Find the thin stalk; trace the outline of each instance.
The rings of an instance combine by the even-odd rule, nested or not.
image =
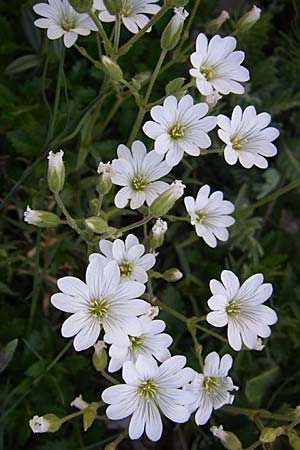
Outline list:
[[[97,27],[100,35],[103,41],[104,47],[107,53],[110,54],[112,53],[112,47],[108,37],[105,31],[101,22],[98,18],[96,14],[92,11],[90,11],[89,14],[92,20],[93,20]]]
[[[121,19],[120,15],[117,15],[116,18],[115,26],[114,39],[114,54],[117,54],[119,45],[120,35],[121,23]]]
[[[55,97],[53,110],[52,119],[50,123],[49,134],[52,138],[54,134],[54,130],[56,122],[58,112],[59,102],[60,102],[61,84],[62,79],[64,62],[65,54],[65,47],[63,46],[62,54],[59,63],[58,77],[57,81]]]
[[[218,339],[222,341],[223,342],[228,343],[227,339],[220,335],[215,332],[211,331],[211,330],[204,327],[198,324],[195,324],[195,328],[196,328],[200,330],[209,335],[213,336]]]
[[[118,232],[124,233],[138,227],[142,226],[152,220],[154,217],[153,215],[149,215],[139,221],[124,227],[118,230]]]
[[[54,196],[57,203],[67,220],[69,226],[74,230],[86,241],[87,241],[87,237],[84,231],[85,230],[80,229],[77,224],[66,208],[59,194],[55,192]]]
[[[90,62],[98,68],[100,67],[99,61],[96,60],[91,56],[90,55],[84,47],[78,46],[75,42],[74,46],[82,56],[89,60]],[[99,53],[99,49],[98,47],[98,51]],[[100,60],[100,56],[99,54],[99,58]],[[100,48],[101,50],[101,47]]]
[[[156,298],[154,303],[153,301],[154,304],[159,306],[163,311],[165,311],[171,315],[175,317],[179,320],[187,324],[189,320],[187,317],[161,302],[157,299]]]

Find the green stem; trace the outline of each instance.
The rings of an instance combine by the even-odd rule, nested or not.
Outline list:
[[[173,215],[165,215],[164,217],[171,222],[190,222],[190,220],[188,216],[182,217],[177,216]]]
[[[65,416],[60,419],[61,420],[61,424],[63,424],[73,419],[84,414],[85,410],[85,409],[81,410],[80,410]],[[99,402],[93,406],[97,409],[105,404],[103,402]]]
[[[98,68],[100,68],[100,63],[92,57],[91,57],[87,51],[84,47],[78,46],[75,42],[74,46],[82,56],[89,60],[90,62]],[[99,49],[98,50],[99,52]]]
[[[192,319],[190,319],[187,325],[188,330],[191,335],[192,338],[194,343],[194,349],[197,356],[198,361],[201,371],[205,370],[204,369],[204,367],[202,355],[202,348],[201,344],[199,344],[197,337],[197,333],[196,329],[195,324],[192,317]]]
[[[194,19],[201,0],[196,0],[193,7],[192,12],[190,13],[186,28],[185,28],[180,42],[178,46],[175,51],[177,55],[181,50],[183,45],[188,38],[189,36],[189,31],[192,25]]]
[[[227,339],[220,335],[215,332],[211,331],[211,330],[204,327],[198,324],[195,324],[195,327],[200,330],[209,335],[213,336],[223,342],[228,343]]]
[[[121,19],[120,15],[117,15],[116,18],[115,26],[114,41],[114,54],[117,54],[119,45],[120,35],[121,23]]]
[[[232,414],[238,414],[245,415],[252,419],[255,415],[261,419],[272,420],[276,420],[285,422],[289,422],[291,420],[286,416],[275,414],[274,414],[266,410],[243,408],[234,406],[225,406],[221,409],[225,412]]]
[[[56,122],[59,104],[60,100],[61,86],[62,76],[64,64],[65,52],[65,48],[63,45],[63,48],[61,56],[59,63],[58,77],[57,81],[55,97],[53,110],[52,119],[50,125],[49,134],[52,138],[54,134],[54,130]]]
[[[251,445],[244,450],[254,450],[263,444],[260,443],[262,442],[258,440],[258,441],[255,442]]]
[[[105,31],[101,22],[98,18],[96,14],[92,11],[90,11],[89,14],[92,19],[96,25],[103,41],[104,47],[107,53],[110,54],[112,53],[112,47],[108,37]]]
[[[124,233],[138,227],[142,226],[152,220],[154,217],[153,215],[149,215],[139,221],[124,227],[118,230],[118,232]]]
[[[154,304],[159,306],[163,311],[165,311],[171,315],[175,317],[181,321],[187,324],[189,320],[187,317],[161,302],[156,298],[154,302],[153,302]]]
[[[86,241],[87,241],[87,236],[85,232],[79,228],[76,222],[72,216],[70,214],[66,208],[59,194],[55,192],[54,196],[57,203],[64,215],[65,216],[69,226],[74,230]]]

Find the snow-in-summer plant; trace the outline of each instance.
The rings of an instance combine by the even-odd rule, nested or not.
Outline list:
[[[71,47],[102,73],[103,82],[99,97],[76,131],[86,132],[100,115],[103,102],[112,102],[111,95],[117,95],[117,106],[109,103],[111,112],[101,119],[101,127],[106,128],[122,102],[128,99],[136,103],[138,111],[126,143],[119,139],[111,162],[103,154],[94,170],[96,199],[86,197],[86,204],[91,206],[92,216],[75,219],[68,210],[61,195],[65,182],[65,167],[74,148],[49,153],[48,186],[65,218],[62,222],[55,213],[27,208],[23,218],[29,224],[40,227],[58,227],[66,223],[88,247],[85,275],[65,265],[66,274],[58,274],[58,292],[51,295],[51,302],[61,316],[63,338],[72,338],[76,352],[94,348],[92,359],[94,367],[112,386],[100,391],[92,403],[87,403],[80,394],[72,403],[83,416],[85,429],[92,425],[100,408],[106,407],[106,420],[122,420],[117,427],[126,429],[109,445],[113,450],[124,438],[139,439],[145,434],[152,442],[161,439],[164,426],[173,426],[167,419],[179,425],[193,419],[199,427],[205,425],[213,413],[226,405],[227,413],[242,413],[258,419],[261,427],[260,411],[233,407],[235,384],[234,361],[238,352],[264,349],[266,342],[260,339],[271,336],[271,328],[278,320],[274,309],[264,304],[271,297],[273,289],[261,273],[253,274],[248,267],[237,277],[230,269],[239,266],[228,252],[229,227],[238,223],[241,211],[234,211],[236,194],[227,186],[220,187],[219,176],[215,171],[215,183],[206,184],[206,170],[197,169],[204,154],[222,153],[229,166],[239,161],[243,168],[268,168],[267,158],[277,154],[273,141],[280,135],[276,127],[269,127],[271,116],[265,112],[257,114],[254,106],[229,108],[225,95],[243,93],[250,77],[248,69],[242,65],[246,55],[243,50],[237,50],[238,38],[226,35],[221,27],[225,19],[216,25],[219,33],[210,38],[201,31],[195,39],[190,36],[189,54],[182,50],[200,2],[186,11],[179,0],[51,0],[34,5],[33,10],[40,17],[35,20],[35,26],[46,29],[50,40],[63,38],[66,47]],[[177,246],[183,238],[179,227],[191,228],[191,224],[196,228],[191,243],[196,251],[203,246],[209,259],[219,243],[227,269],[215,273],[221,280],[212,279],[209,284],[212,296],[203,290],[208,280],[202,280],[202,267],[192,268],[193,273],[183,273],[176,267],[169,267],[169,262],[176,253],[182,258]],[[152,73],[131,78],[137,67],[127,74],[122,66],[122,58],[164,17],[170,19],[161,35],[161,52]],[[160,294],[159,286],[178,281],[184,276],[196,279],[203,288],[194,294],[198,314],[188,317]],[[162,98],[153,98],[153,88],[158,78],[177,58],[191,77],[187,82],[182,78],[169,80]],[[74,415],[60,418],[51,413],[31,418],[29,425],[34,433],[55,432]],[[188,357],[176,354],[181,342],[173,342],[167,315],[173,316],[181,322],[180,336],[190,338],[190,344],[181,350]],[[213,434],[230,450],[242,449],[239,439],[221,426],[212,428]],[[260,17],[260,10],[255,7],[239,20],[233,34],[248,31]],[[83,37],[79,47],[75,42],[79,36],[86,36],[95,31],[88,44],[95,43],[92,56]],[[220,168],[230,175],[231,168],[219,158]],[[78,168],[86,161],[87,153],[79,153]],[[197,179],[186,176],[186,168],[195,170]],[[222,104],[222,114],[215,114],[216,103]],[[185,296],[178,283],[178,296]],[[164,321],[159,318],[160,311],[165,312]],[[264,415],[275,420],[270,411]],[[171,50],[173,57],[165,63]],[[93,182],[89,175],[86,186]],[[227,326],[227,338],[222,331]],[[193,67],[188,71],[189,59]],[[222,347],[215,345],[222,340]]]

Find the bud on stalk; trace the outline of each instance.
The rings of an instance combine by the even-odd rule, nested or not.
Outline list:
[[[106,349],[105,351],[106,346],[104,342],[105,341],[97,341],[94,347],[95,350],[92,357],[92,361],[95,369],[100,372],[106,368],[107,366],[108,359]]]
[[[183,275],[181,271],[179,269],[175,268],[170,268],[164,272],[162,276],[165,281],[172,282],[176,282],[182,279]]]
[[[47,176],[49,189],[54,193],[59,193],[63,188],[65,180],[65,169],[63,159],[64,152],[61,149],[58,153],[54,153],[50,150],[48,157],[49,162],[48,165],[48,174]]]
[[[172,183],[170,187],[165,191],[157,198],[154,201],[149,208],[150,213],[156,217],[162,216],[168,212],[174,205],[177,200],[182,196],[184,192],[185,186],[180,180],[177,180]]]
[[[121,67],[110,58],[106,56],[103,56],[102,59],[102,63],[104,67],[104,68],[108,74],[112,79],[113,80],[119,82],[123,80],[123,73]]]
[[[45,415],[40,417],[36,415],[29,421],[29,425],[33,433],[37,433],[56,432],[61,426],[61,419],[55,415],[53,414],[47,414]]]
[[[159,218],[158,218],[155,223],[151,230],[150,237],[150,245],[152,249],[156,249],[162,245],[164,240],[164,236],[166,232],[168,227],[166,222]]]
[[[161,48],[165,50],[172,50],[176,46],[179,41],[181,35],[184,22],[187,17],[188,17],[189,13],[185,11],[183,7],[174,8],[174,15],[166,27],[162,34],[161,39]]]
[[[108,11],[111,15],[118,15],[121,13],[122,9],[122,0],[103,0],[105,6]]]
[[[238,31],[243,32],[248,31],[260,18],[261,13],[261,9],[254,5],[253,5],[252,9],[242,16],[237,23],[236,27]]]
[[[55,227],[59,225],[60,223],[60,219],[56,214],[49,212],[41,210],[34,210],[27,206],[27,208],[25,212],[24,213],[24,221],[30,224],[43,228],[51,227]]]
[[[85,218],[85,223],[87,227],[95,233],[99,233],[100,234],[106,232],[108,229],[108,225],[106,221],[102,218],[98,216],[93,216],[86,219]]]
[[[239,439],[231,432],[224,431],[222,425],[218,426],[220,427],[215,426],[211,427],[211,431],[214,436],[220,439],[222,445],[228,450],[242,450],[242,445]]]
[[[215,34],[221,27],[225,22],[227,20],[230,18],[229,13],[225,10],[223,10],[217,18],[210,21],[207,26],[207,33],[211,34]]]

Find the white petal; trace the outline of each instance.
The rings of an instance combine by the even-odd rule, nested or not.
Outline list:
[[[99,336],[101,328],[99,323],[95,320],[88,326],[90,327],[84,327],[75,337],[73,344],[76,351],[81,351],[86,349],[94,345],[96,342]]]
[[[147,409],[148,409],[147,413],[146,428],[145,430],[147,435],[149,439],[155,442],[159,440],[162,434],[162,422],[161,417],[159,411],[157,407],[154,403],[148,401],[147,405]]]
[[[230,299],[233,299],[237,293],[240,287],[240,284],[238,279],[236,275],[231,271],[227,270],[223,270],[221,274],[221,279],[225,287],[227,292]]]

